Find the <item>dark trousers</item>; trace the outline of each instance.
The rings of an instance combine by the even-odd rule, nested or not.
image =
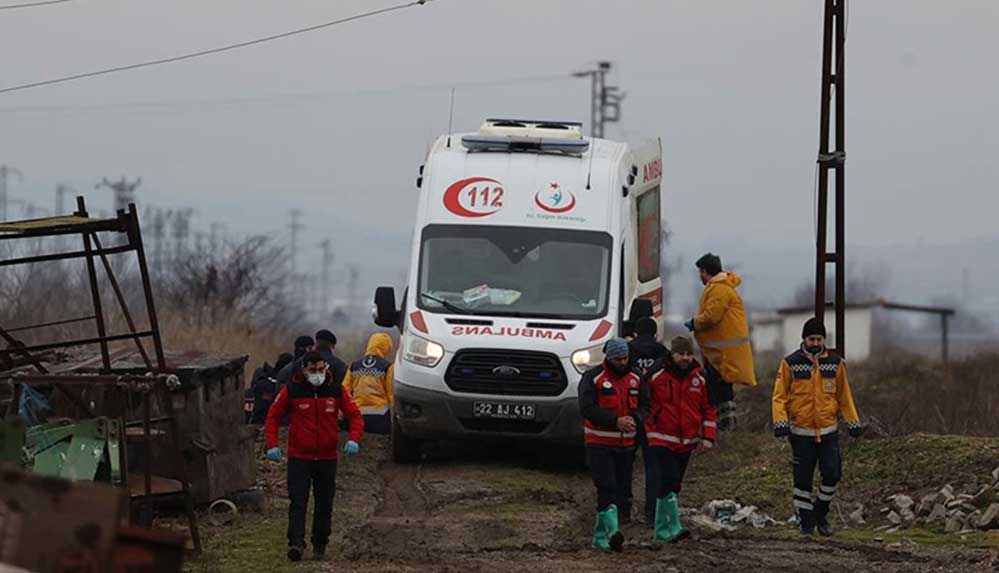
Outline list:
[[[313,547],[325,548],[330,537],[332,513],[336,487],[337,460],[310,460],[289,458],[287,464],[288,472],[287,477],[288,493],[290,501],[289,514],[289,521],[287,533],[289,546],[304,547],[306,515],[310,492],[310,488],[314,492],[315,500],[311,538]]]
[[[617,504],[619,512],[630,511],[631,503],[631,488],[635,451],[634,447],[624,448],[586,445],[587,459],[597,491],[597,511],[603,511],[613,504]]]
[[[819,525],[825,524],[830,505],[842,473],[841,464],[841,457],[838,434],[834,433],[823,437],[821,442],[816,442],[813,436],[794,436],[789,437],[793,456],[794,505],[803,524],[807,527],[813,515]],[[813,476],[817,464],[822,478],[817,496],[813,500],[812,493]]]
[[[386,435],[391,433],[391,412],[386,412],[383,414],[363,414],[364,424],[364,434],[384,434]]]
[[[677,495],[681,492],[682,482],[688,466],[691,455],[690,451],[681,453],[675,452],[666,447],[655,447],[651,449],[658,468],[660,479],[658,483],[656,498],[663,498],[672,493]]]
[[[709,403],[717,407],[718,411],[718,429],[734,430],[736,425],[735,395],[733,385],[723,380],[719,371],[705,359],[704,373],[707,389]]]
[[[655,457],[654,449],[659,449],[649,446],[646,433],[643,426],[639,426],[638,437],[640,443],[645,475],[645,500],[644,511],[647,518],[654,516],[655,508],[655,503],[658,496],[660,477],[660,466]]]

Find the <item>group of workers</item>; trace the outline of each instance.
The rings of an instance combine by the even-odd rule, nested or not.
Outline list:
[[[680,519],[678,497],[693,450],[714,448],[719,431],[736,428],[735,384],[756,385],[745,309],[736,288],[741,282],[737,274],[723,271],[719,256],[708,253],[696,262],[704,289],[696,316],[686,323],[701,350],[703,365],[695,357],[694,342],[680,335],[666,348],[657,341],[657,322],[648,318],[638,320],[633,339],[614,338],[604,343],[604,363],[583,374],[578,391],[588,463],[596,489],[597,501],[592,547],[607,551],[622,551],[625,542],[620,526],[631,522],[633,469],[637,448],[641,448],[645,471],[645,519],[655,542],[677,542],[689,536]],[[821,321],[813,318],[804,323],[801,347],[780,362],[772,397],[772,417],[774,437],[789,440],[793,457],[793,503],[802,536],[833,535],[827,516],[841,475],[838,420],[841,415],[852,437],[860,437],[863,431],[847,378],[845,361],[825,346],[826,331]],[[813,479],[817,464],[822,478],[817,493],[813,496]]]
[[[690,535],[681,522],[678,498],[693,451],[714,448],[719,431],[736,428],[735,385],[756,385],[746,312],[736,288],[742,283],[737,274],[723,271],[720,258],[709,253],[696,262],[704,288],[697,314],[685,324],[700,347],[703,364],[696,359],[694,342],[686,336],[674,337],[668,349],[657,341],[657,323],[651,317],[638,320],[633,339],[613,338],[605,342],[603,363],[585,373],[579,383],[578,396],[587,460],[596,489],[597,501],[592,547],[607,551],[622,551],[625,540],[620,526],[631,522],[633,468],[637,450],[641,447],[645,471],[645,518],[656,542],[677,542]],[[382,332],[371,337],[364,357],[348,365],[335,355],[336,337],[328,329],[296,339],[294,354],[282,354],[273,367],[266,364],[254,375],[249,421],[264,424],[266,458],[278,462],[285,458],[278,439],[282,423],[289,425],[287,471],[289,500],[288,559],[299,562],[305,550],[305,521],[310,489],[315,497],[311,542],[316,560],[324,560],[330,532],[341,428],[349,433],[342,452],[357,456],[362,432],[388,433],[391,428],[392,386],[392,339]],[[827,516],[841,474],[838,417],[845,419],[851,436],[859,437],[863,430],[853,401],[843,359],[825,347],[825,328],[815,317],[804,324],[801,347],[781,361],[772,396],[772,419],[775,438],[789,439],[793,454],[793,502],[802,535],[832,535]],[[811,491],[816,464],[822,479],[816,496]]]
[[[288,425],[287,452],[287,484],[289,500],[288,559],[299,562],[304,555],[306,518],[310,489],[315,499],[311,535],[313,557],[320,562],[325,559],[330,534],[339,450],[339,431],[345,429],[348,435],[342,451],[349,457],[359,454],[361,437],[364,432],[389,433],[391,426],[390,412],[393,400],[392,339],[388,334],[378,333],[370,337],[364,356],[348,365],[335,354],[337,338],[330,330],[322,329],[314,337],[300,336],[295,340],[294,353],[281,354],[273,367],[265,363],[254,375],[248,394],[253,403],[248,409],[250,423],[264,423],[266,458],[281,462],[285,455],[279,444],[279,430],[282,425]]]

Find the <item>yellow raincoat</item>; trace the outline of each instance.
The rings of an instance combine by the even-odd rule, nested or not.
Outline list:
[[[393,403],[393,367],[391,361],[393,346],[391,337],[383,333],[376,333],[370,337],[364,358],[352,363],[343,385],[350,393],[363,414],[381,415],[389,411]]]
[[[721,272],[713,277],[705,287],[700,302],[698,312],[694,320],[694,336],[704,356],[719,373],[724,381],[733,384],[756,385],[753,358],[750,342],[748,324],[743,302],[736,289],[741,283],[740,276],[731,272]]]
[[[860,421],[848,380],[845,362],[833,352],[827,350],[815,357],[800,349],[784,359],[779,367],[772,398],[772,419],[775,428],[789,427],[793,435],[813,437],[818,443],[823,437],[838,432],[838,416],[841,416],[851,429],[860,428]]]

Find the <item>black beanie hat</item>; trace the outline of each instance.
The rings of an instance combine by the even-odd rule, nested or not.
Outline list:
[[[826,337],[827,335],[825,327],[821,321],[814,317],[807,320],[804,324],[802,332],[802,339],[806,338],[813,335],[819,335]]]
[[[275,366],[275,370],[281,370],[285,366],[293,361],[294,361],[294,355],[290,353],[281,353],[278,357]]]
[[[315,337],[317,341],[324,341],[329,342],[332,346],[336,346],[337,342],[336,336],[329,330],[325,329],[321,329],[316,333]]]
[[[655,337],[658,330],[658,326],[655,320],[650,317],[642,317],[635,323],[635,331],[637,335],[644,336]]]
[[[697,268],[703,270],[712,276],[722,272],[722,265],[720,257],[709,252],[697,260],[695,264]]]

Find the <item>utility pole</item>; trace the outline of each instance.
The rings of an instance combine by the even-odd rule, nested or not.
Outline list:
[[[73,192],[72,188],[64,184],[57,184],[56,190],[55,215],[57,216],[65,214],[65,198],[66,194]]]
[[[161,276],[163,272],[163,247],[165,239],[165,233],[167,222],[171,216],[171,212],[160,208],[155,208],[152,213],[151,218],[151,234],[154,242],[153,251],[153,257],[154,267],[157,275]]]
[[[603,61],[598,63],[597,69],[579,71],[572,74],[572,77],[591,77],[591,136],[595,138],[603,138],[605,133],[605,123],[620,122],[620,104],[626,94],[620,93],[618,86],[606,86],[606,75],[612,66],[610,62]]]
[[[304,225],[301,223],[302,211],[296,208],[289,210],[290,218],[289,228],[290,230],[290,241],[289,245],[290,253],[290,264],[291,276],[294,276],[296,271],[296,262],[298,247],[298,241],[299,233],[304,229]]]
[[[825,0],[820,112],[820,136],[817,163],[818,169],[815,304],[815,317],[824,320],[826,305],[826,265],[835,264],[835,347],[840,356],[845,356],[846,345],[845,306],[846,271],[845,260],[845,19],[845,0]],[[830,172],[835,172],[835,249],[832,253],[827,250],[829,185]],[[830,127],[833,104],[835,108],[835,128],[833,149],[830,149]]]
[[[175,257],[180,258],[185,254],[187,245],[187,240],[190,233],[190,219],[193,214],[193,208],[183,208],[174,212],[172,223],[172,228],[175,247]]]
[[[0,165],[0,221],[4,221],[8,220],[8,179],[13,175],[17,177],[19,181],[23,181],[23,173],[19,170],[13,167],[6,165]]]
[[[103,178],[101,182],[94,186],[96,190],[106,186],[114,192],[114,211],[127,210],[129,204],[135,202],[135,190],[141,183],[141,177],[132,182],[128,182],[123,175],[120,180],[111,182],[107,178]]]
[[[330,271],[334,261],[334,257],[332,249],[332,243],[329,238],[319,243],[322,253],[321,284],[318,290],[321,297],[320,311],[324,314],[329,313],[329,303]]]

